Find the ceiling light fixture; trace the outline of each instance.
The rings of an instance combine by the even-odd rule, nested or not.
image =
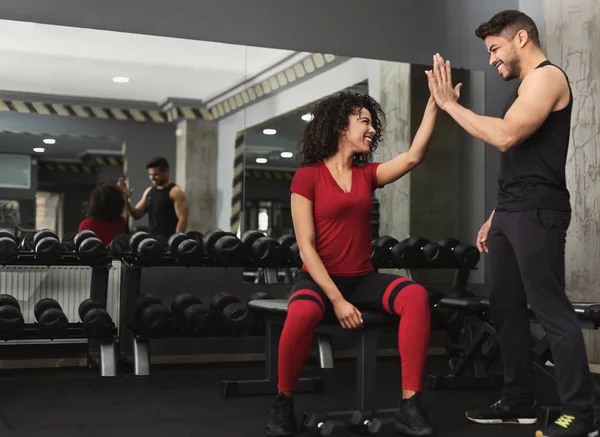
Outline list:
[[[56,142],[56,140],[55,139],[47,138],[43,140],[43,143],[51,145],[51,144],[55,144]]]
[[[274,135],[278,132],[274,129],[264,129],[263,132],[263,134],[268,135]]]
[[[37,148],[33,148],[33,151],[37,153],[41,153],[45,152],[45,149],[40,147],[35,147]]]
[[[262,164],[267,163],[267,159],[265,158],[256,158],[256,163]]]
[[[291,152],[283,152],[279,155],[283,158],[291,158],[293,157],[293,153]]]
[[[113,77],[113,82],[118,83],[127,83],[131,80],[127,77],[121,76],[116,76],[118,77]]]
[[[302,114],[301,118],[303,121],[308,122],[312,120],[313,119],[313,115],[310,113],[308,113],[303,115]]]

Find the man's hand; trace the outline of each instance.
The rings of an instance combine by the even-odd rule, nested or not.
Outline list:
[[[460,96],[460,89],[462,86],[462,82],[453,87],[452,82],[450,61],[444,62],[443,58],[437,53],[433,58],[433,71],[430,70],[425,72],[428,78],[428,83],[431,94],[440,108],[445,109],[446,104],[457,102]]]
[[[127,185],[123,178],[119,178],[117,182],[118,187],[122,192],[125,197],[125,199],[129,199],[134,190],[133,189],[129,190],[128,191]]]
[[[357,329],[363,327],[362,314],[358,311],[359,310],[346,300],[343,299],[333,305],[335,314],[339,321],[341,325],[344,329]]]

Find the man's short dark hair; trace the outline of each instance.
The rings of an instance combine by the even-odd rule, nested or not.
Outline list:
[[[148,162],[146,166],[146,169],[154,168],[158,168],[160,170],[159,171],[163,172],[169,169],[169,165],[165,157],[155,157]]]
[[[537,27],[533,20],[527,15],[520,11],[516,10],[506,10],[496,14],[488,21],[483,23],[477,28],[475,32],[478,37],[484,40],[487,36],[501,36],[510,40],[514,38],[517,33],[521,30],[527,31],[530,40],[540,48],[539,33]]]

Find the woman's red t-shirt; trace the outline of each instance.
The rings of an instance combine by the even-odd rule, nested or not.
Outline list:
[[[80,223],[78,231],[88,230],[93,231],[102,242],[107,245],[112,241],[114,237],[126,231],[127,223],[126,219],[122,218],[111,222],[107,221],[99,220],[95,218],[86,218]]]

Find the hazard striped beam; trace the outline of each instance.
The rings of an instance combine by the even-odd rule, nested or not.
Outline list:
[[[281,171],[259,170],[247,169],[245,172],[245,177],[253,178],[257,178],[277,180],[285,180],[290,181],[294,178],[295,170],[287,171]]]
[[[45,161],[38,161],[38,167],[40,171],[51,172],[74,173],[86,173],[90,174],[95,173],[95,168],[91,166],[76,162]]]
[[[124,167],[124,156],[114,155],[88,154],[85,154],[81,159],[83,163],[91,166],[102,167]]]
[[[236,134],[235,151],[234,155],[232,191],[231,216],[230,219],[230,231],[236,235],[240,227],[243,196],[244,172],[244,161],[245,139],[243,131]]]

